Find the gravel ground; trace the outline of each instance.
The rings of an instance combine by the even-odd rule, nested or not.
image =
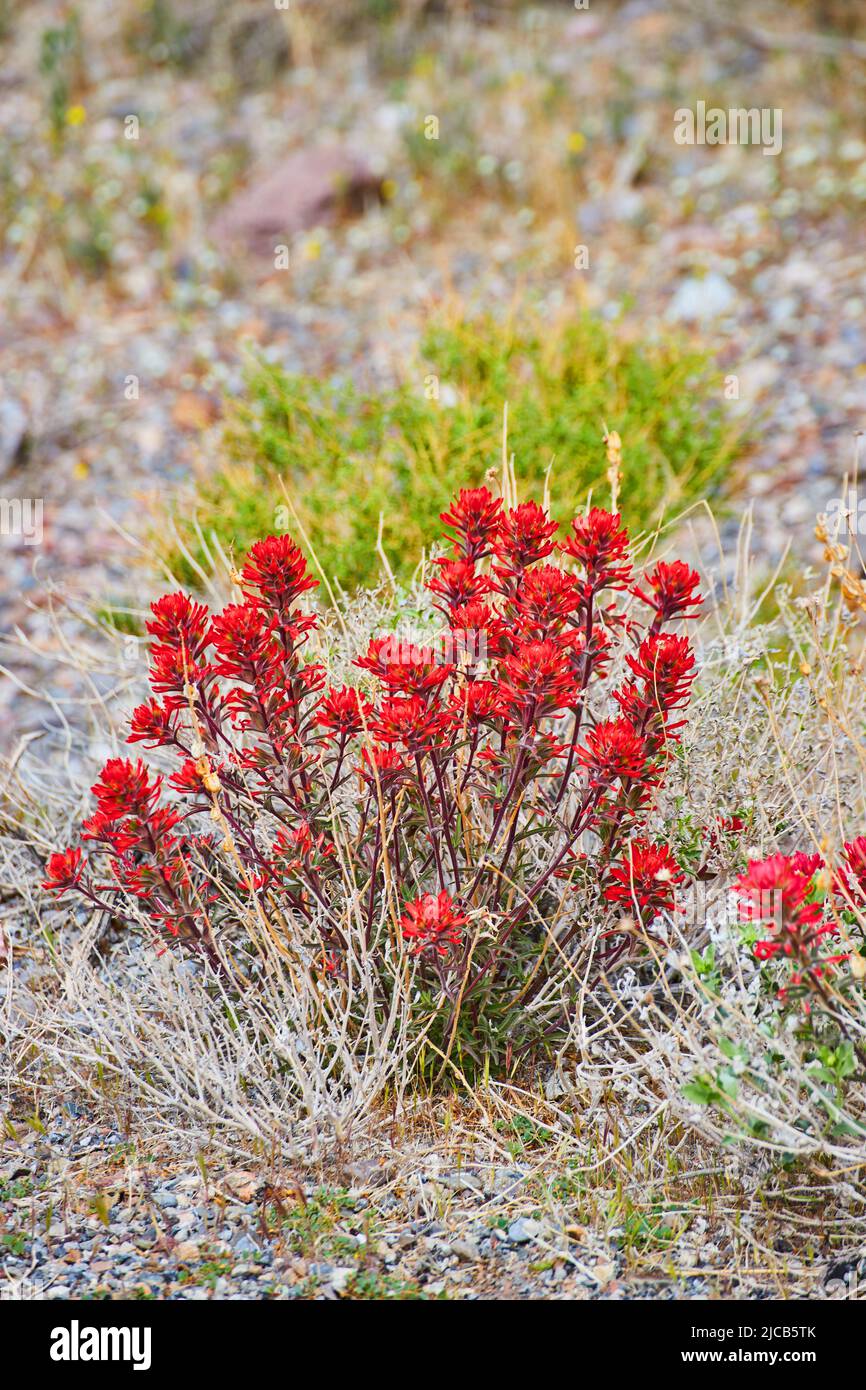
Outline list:
[[[748,1228],[737,1237],[713,1214],[668,1215],[635,1243],[616,1222],[579,1225],[565,1193],[548,1185],[543,1199],[533,1161],[470,1163],[454,1168],[428,1152],[405,1162],[370,1159],[311,1180],[285,1174],[279,1179],[255,1169],[202,1170],[173,1154],[140,1154],[117,1132],[98,1125],[71,1105],[46,1124],[46,1134],[25,1134],[8,1147],[0,1177],[0,1296],[58,1299],[106,1298],[215,1299],[308,1298],[604,1299],[845,1297],[846,1281],[863,1256],[818,1251],[810,1258],[794,1256],[782,1222],[762,1259],[748,1258]]]

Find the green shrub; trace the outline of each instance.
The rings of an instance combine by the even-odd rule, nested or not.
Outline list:
[[[373,580],[381,569],[376,544],[381,514],[383,546],[395,575],[406,578],[439,531],[438,517],[457,487],[480,484],[489,469],[501,466],[503,403],[508,402],[508,449],[514,453],[518,484],[528,491],[542,486],[549,469],[552,515],[571,515],[593,489],[598,501],[608,501],[603,423],[622,436],[624,477],[619,505],[635,532],[649,528],[666,509],[679,509],[716,486],[739,442],[722,417],[721,377],[704,355],[666,342],[650,346],[623,341],[612,328],[587,314],[552,326],[531,318],[505,325],[492,319],[439,321],[426,333],[415,369],[398,387],[378,396],[288,373],[258,360],[248,374],[248,398],[230,403],[226,461],[200,488],[194,512],[177,517],[183,542],[199,562],[204,559],[195,521],[225,547],[242,553],[261,534],[295,527],[280,482],[282,478],[323,566],[347,588]],[[195,571],[176,547],[167,557],[180,578],[195,584]]]

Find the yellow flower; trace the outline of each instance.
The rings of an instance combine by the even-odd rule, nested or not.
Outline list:
[[[68,108],[66,112],[66,121],[69,126],[76,127],[82,125],[86,118],[86,110],[83,105],[77,104]]]
[[[567,148],[570,154],[578,154],[582,152],[586,143],[586,138],[582,132],[578,131],[569,132],[567,139]]]

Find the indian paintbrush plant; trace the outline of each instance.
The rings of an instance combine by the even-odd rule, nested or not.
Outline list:
[[[45,887],[60,894],[74,892],[115,921],[145,923],[161,947],[176,942],[239,999],[255,984],[242,963],[269,949],[315,981],[323,1009],[337,1010],[363,977],[386,1011],[397,980],[409,984],[419,1034],[437,1066],[454,1054],[463,1068],[500,1067],[565,1037],[580,985],[573,961],[592,944],[591,979],[649,951],[658,915],[672,911],[683,874],[668,846],[650,833],[654,802],[683,724],[696,664],[683,626],[699,609],[698,575],[684,563],[659,561],[640,579],[634,572],[621,516],[595,507],[575,517],[565,533],[533,500],[510,508],[482,487],[461,492],[443,516],[448,550],[434,561],[428,587],[442,620],[441,640],[424,647],[391,635],[373,638],[356,660],[358,685],[335,688],[305,649],[319,619],[306,605],[315,584],[301,550],[286,534],[256,542],[234,581],[239,597],[216,614],[179,591],[152,604],[150,698],[131,715],[127,742],[157,752],[161,771],[139,758],[110,758],[93,788],[96,809],[82,827],[82,845],[50,856]],[[240,955],[225,944],[247,940]]]

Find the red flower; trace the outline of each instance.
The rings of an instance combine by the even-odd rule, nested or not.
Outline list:
[[[153,747],[161,746],[171,742],[174,736],[174,721],[172,712],[153,698],[134,709],[130,722],[130,732],[127,738],[127,743],[143,742]]]
[[[565,618],[580,608],[582,599],[579,587],[575,577],[550,564],[545,564],[526,573],[516,601],[517,621],[522,631],[544,638],[552,635],[560,629]]]
[[[151,686],[155,693],[169,696],[165,706],[169,712],[183,708],[187,703],[186,688],[204,679],[209,668],[200,661],[210,641],[207,607],[190,600],[185,594],[178,592],[163,596],[151,605],[154,618],[146,623],[148,631],[155,640],[150,671]]]
[[[213,643],[219,656],[214,668],[220,676],[254,685],[261,674],[271,669],[278,656],[274,636],[274,619],[267,617],[252,600],[240,605],[227,605],[220,614],[213,619],[211,630]]]
[[[274,858],[272,867],[278,876],[293,876],[305,868],[317,870],[323,866],[326,860],[335,856],[336,852],[335,846],[327,841],[323,832],[314,833],[308,822],[304,821],[288,831],[282,830],[278,832],[273,847]]]
[[[440,557],[435,563],[439,566],[438,576],[427,585],[429,591],[444,598],[449,608],[482,599],[492,590],[492,584],[486,576],[476,573],[473,562],[465,560],[452,560]]]
[[[84,861],[81,849],[68,849],[68,850],[52,853],[47,860],[47,880],[41,885],[44,890],[55,892],[59,895],[80,884],[84,870]]]
[[[154,693],[166,696],[165,708],[173,713],[188,708],[189,702],[187,687],[193,687],[202,682],[209,673],[210,666],[197,664],[191,660],[187,648],[182,645],[175,647],[161,647],[154,649],[152,662],[149,672],[150,683]]]
[[[817,853],[809,855],[802,852],[796,852],[790,858],[791,867],[806,880],[811,881],[818,870],[824,867],[824,860],[821,854]]]
[[[847,958],[846,954],[823,955],[824,937],[835,933],[834,924],[822,920],[822,905],[807,900],[812,890],[812,879],[821,857],[800,855],[790,857],[777,853],[763,862],[751,861],[747,873],[737,880],[736,889],[740,899],[740,912],[743,919],[769,924],[772,936],[756,943],[753,951],[757,959],[764,962],[778,958],[786,962],[790,970],[788,982],[778,990],[778,997],[784,1001],[791,992],[806,994],[817,986],[823,976],[832,973],[839,962]],[[807,1000],[803,1010],[810,1012]]]
[[[100,778],[90,789],[97,800],[99,811],[106,817],[126,817],[133,816],[145,819],[151,814],[160,795],[161,780],[158,776],[151,784],[146,766],[140,759],[134,763],[130,760],[116,758],[108,760],[101,771]]]
[[[361,754],[361,760],[356,770],[371,789],[376,789],[377,782],[384,789],[392,788],[407,775],[408,769],[404,758],[393,749],[376,747],[371,750],[364,748]]]
[[[671,724],[667,722],[670,713],[688,702],[694,677],[694,658],[687,638],[653,632],[641,644],[637,654],[626,657],[628,666],[642,682],[640,690],[633,680],[626,683],[621,691],[615,692],[615,698],[629,721],[644,732],[655,752],[661,747],[665,738],[674,734],[684,721]]]
[[[658,622],[667,622],[677,617],[694,618],[702,602],[701,595],[695,591],[700,581],[699,575],[680,560],[670,563],[661,561],[647,577],[646,582],[650,592],[646,593],[639,588],[634,591],[643,601],[651,605],[656,610]]]
[[[715,817],[714,822],[702,828],[701,837],[710,851],[718,850],[721,844],[722,836],[727,835],[737,834],[745,828],[745,822],[738,816],[725,817],[720,815]]]
[[[182,794],[191,795],[198,795],[204,793],[203,778],[194,761],[186,759],[180,770],[169,778],[169,785]]]
[[[285,623],[292,605],[304,592],[317,587],[317,581],[308,575],[306,559],[301,550],[288,535],[270,537],[253,544],[241,572],[241,581],[259,591],[251,600],[257,606],[274,610]]]
[[[413,755],[425,752],[440,738],[450,721],[448,715],[430,710],[425,702],[417,696],[384,700],[371,719],[371,730],[376,738],[387,744],[402,743]]]
[[[745,822],[738,816],[734,815],[730,817],[716,816],[714,823],[703,828],[702,832],[702,838],[710,841],[714,844],[718,842],[719,834],[729,834],[738,833],[745,828]]]
[[[760,921],[780,921],[798,914],[803,921],[812,924],[820,918],[822,908],[817,904],[804,904],[810,891],[812,874],[804,874],[794,863],[791,857],[778,853],[762,861],[750,861],[746,873],[737,878],[735,886],[740,902],[740,915],[743,920]]]
[[[320,703],[316,716],[316,723],[328,731],[328,737],[332,739],[338,737],[345,739],[358,735],[364,727],[364,718],[369,719],[373,709],[358,690],[350,687],[343,687],[339,689],[330,688]]]
[[[552,640],[519,642],[514,654],[502,660],[502,680],[501,693],[504,706],[513,720],[528,726],[547,716],[554,715],[574,705],[578,698],[578,688],[560,645]]]
[[[604,898],[611,902],[629,902],[636,904],[641,917],[648,920],[664,911],[673,911],[675,906],[674,888],[683,881],[683,873],[670,851],[665,845],[653,843],[643,838],[635,838],[628,845],[624,856],[611,867],[604,889]]]
[[[778,953],[782,946],[781,940],[774,940],[766,939],[755,942],[754,953],[755,958],[762,962],[770,960]]]
[[[525,569],[549,555],[555,547],[551,538],[558,529],[558,523],[551,521],[546,512],[539,504],[531,501],[519,505],[504,515],[494,547],[494,552],[500,564],[495,571],[504,577]]]
[[[391,637],[386,636],[382,637],[370,638],[367,652],[365,656],[356,658],[353,664],[361,669],[368,671],[381,681],[385,682],[390,649]]]
[[[146,629],[158,644],[172,648],[184,648],[193,661],[199,657],[208,644],[208,611],[205,605],[193,602],[182,591],[165,595],[150,606],[155,618],[146,621]]]
[[[483,723],[489,723],[502,716],[504,709],[504,702],[498,687],[494,682],[486,680],[469,681],[451,696],[450,705],[456,724],[461,727],[465,722],[471,728]]]
[[[658,565],[644,585],[651,616],[638,623],[615,595],[598,592],[632,586],[627,537],[619,516],[595,508],[575,520],[560,550],[557,523],[534,501],[509,510],[485,487],[464,489],[442,516],[450,553],[434,562],[429,590],[445,621],[429,646],[376,637],[356,663],[379,683],[375,704],[349,685],[328,689],[324,667],[302,657],[301,646],[316,622],[303,598],[314,586],[300,548],[286,535],[254,544],[236,581],[243,598],[215,616],[183,593],[168,594],[152,606],[151,698],[132,712],[128,742],[178,752],[167,786],[140,761],[110,759],[94,787],[97,807],[82,831],[103,891],[127,906],[133,893],[154,928],[177,935],[207,967],[217,968],[217,932],[236,930],[238,897],[268,888],[275,913],[300,911],[317,939],[312,955],[348,981],[351,944],[338,928],[320,886],[361,893],[371,950],[394,883],[416,884],[471,884],[472,904],[491,915],[482,961],[466,961],[472,1012],[493,988],[512,989],[518,968],[546,970],[550,960],[531,961],[544,933],[510,933],[531,909],[546,912],[547,882],[579,851],[612,903],[636,893],[640,910],[657,910],[671,901],[677,868],[660,847],[636,839],[624,859],[627,836],[643,832],[643,813],[663,775],[661,745],[689,694],[695,663],[685,639],[659,635],[666,617],[689,616],[698,604],[697,577],[683,565]],[[443,892],[422,894],[406,905],[401,928],[412,949],[447,956],[466,942],[468,911]],[[325,815],[353,763],[358,773],[351,830],[338,855]],[[57,892],[71,886],[90,899],[96,872],[72,850],[50,862],[48,884]],[[628,679],[616,693],[621,717],[594,723],[608,696],[607,668],[628,646]],[[488,833],[467,833],[465,793],[491,813]],[[267,825],[286,826],[268,850]]]
[[[628,533],[621,525],[621,515],[593,507],[589,512],[575,517],[572,523],[572,534],[562,544],[563,551],[584,566],[588,585],[593,593],[603,588],[624,588],[631,577],[631,566],[628,556]]]
[[[501,521],[502,501],[493,497],[487,487],[461,491],[449,510],[440,515],[440,520],[456,532],[457,538],[453,543],[457,551],[464,559],[475,562],[489,554],[497,535]]]
[[[417,955],[431,947],[439,956],[447,956],[450,947],[459,947],[461,943],[461,933],[467,922],[467,917],[446,891],[442,890],[436,895],[427,892],[407,904],[400,923],[404,939],[414,943],[412,953]]]
[[[665,711],[673,709],[687,702],[694,677],[695,660],[687,637],[652,633],[641,644],[636,655],[626,657],[627,664],[637,677],[645,682],[645,691],[648,701],[652,698],[658,708]]]
[[[595,786],[605,786],[617,780],[643,779],[647,771],[645,740],[625,718],[599,722],[592,731],[588,733],[585,745],[578,749],[578,761],[588,772],[591,784]]]
[[[385,638],[371,639],[366,657],[358,658],[354,665],[370,671],[393,690],[408,695],[417,695],[426,698],[439,689],[453,673],[453,665],[439,663],[436,652],[430,647],[419,647],[403,641],[394,635]]]
[[[844,844],[844,856],[848,871],[851,873],[860,891],[859,896],[866,897],[866,837],[862,836]],[[850,891],[850,882],[843,870],[839,875],[840,882],[849,888],[849,897],[855,896]]]
[[[480,600],[454,605],[447,614],[450,631],[448,656],[453,662],[473,665],[500,654],[505,643],[505,624],[499,615],[486,603]]]
[[[158,806],[162,782],[158,776],[151,783],[146,766],[139,760],[109,759],[91,790],[97,799],[97,811],[81,826],[84,838],[107,842],[119,855],[135,846],[146,845],[151,848],[170,833],[180,818],[175,812]]]

